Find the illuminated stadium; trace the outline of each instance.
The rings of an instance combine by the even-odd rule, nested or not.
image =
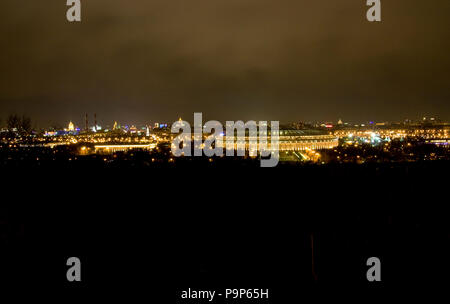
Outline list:
[[[301,151],[314,150],[331,149],[338,146],[338,137],[326,133],[320,130],[304,130],[284,129],[279,130],[279,152],[288,151]],[[253,138],[248,136],[248,131],[246,131],[245,142],[245,149],[249,150],[249,140],[257,141],[257,137]],[[267,139],[270,147],[271,138],[269,130]],[[240,141],[235,142],[235,150],[239,144],[244,144]],[[224,136],[223,143],[225,146],[226,140],[226,136]]]

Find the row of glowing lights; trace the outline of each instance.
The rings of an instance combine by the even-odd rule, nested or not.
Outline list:
[[[119,142],[126,142],[130,143],[134,142],[139,143],[151,143],[155,141],[160,141],[161,139],[156,136],[152,136],[149,138],[143,138],[121,137],[113,137],[91,138],[87,138],[71,136],[71,137],[56,138],[51,142],[56,143],[70,143],[75,144],[79,142],[86,143],[96,143]],[[40,139],[39,142],[43,142],[47,143],[49,140]]]
[[[370,131],[358,131],[354,132],[350,131],[340,131],[334,132],[334,135],[341,137],[348,137],[357,136],[362,137],[366,136],[367,137],[376,135],[379,136],[401,137],[412,136],[418,136],[422,137],[424,136],[428,138],[437,137],[448,137],[448,130],[416,130],[412,131],[402,130],[392,130],[390,131],[380,131],[376,132]]]

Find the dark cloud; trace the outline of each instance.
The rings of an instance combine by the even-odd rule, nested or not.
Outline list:
[[[95,113],[106,123],[114,119],[123,121],[144,122],[151,120],[172,120],[180,116],[191,118],[194,111],[202,111],[207,119],[278,119],[283,121],[310,120],[398,120],[428,115],[450,119],[450,58],[449,51],[450,21],[447,16],[450,9],[450,2],[446,0],[425,1],[411,0],[382,1],[382,23],[368,23],[365,18],[365,1],[344,0],[336,1],[198,0],[116,1],[110,0],[82,1],[82,23],[67,23],[65,1],[31,1],[3,0],[0,5],[0,35],[2,43],[0,53],[0,110],[3,116],[10,112],[28,113],[42,124],[74,120],[80,123],[85,112]]]

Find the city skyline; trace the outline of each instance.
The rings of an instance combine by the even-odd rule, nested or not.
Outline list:
[[[447,208],[450,165],[450,0],[321,0],[137,0],[133,1],[89,0],[30,1],[4,0],[0,2],[0,151],[1,187],[5,202],[0,208],[0,278],[6,290],[18,286],[23,293],[34,297],[37,290],[91,299],[94,295],[146,299],[156,303],[224,303],[283,304],[330,296],[335,300],[339,288],[345,293],[363,292],[361,299],[398,291],[405,297],[400,285],[415,286],[439,283],[448,263],[449,219]]]
[[[440,118],[439,116],[422,116],[412,119],[408,118],[391,121],[383,120],[367,120],[347,121],[341,118],[336,118],[329,120],[311,120],[281,121],[281,125],[288,124],[303,124],[316,127],[323,126],[339,126],[339,125],[352,127],[357,126],[378,126],[388,124],[434,123],[449,124],[449,122]],[[179,118],[167,121],[152,119],[148,119],[138,122],[131,121],[126,121],[119,119],[108,120],[100,118],[98,119],[94,117],[95,114],[88,117],[88,121],[87,123],[90,129],[98,126],[102,128],[112,128],[117,124],[123,127],[125,126],[130,127],[134,126],[139,127],[149,127],[151,128],[158,124],[169,126],[174,122],[182,118],[178,115],[173,116]],[[10,116],[25,117],[30,120],[32,129],[36,131],[47,129],[70,129],[70,125],[81,130],[86,129],[86,113],[81,118],[75,119],[70,119],[66,121],[60,122],[53,121],[45,125],[40,125],[31,118],[24,114],[20,115],[13,113],[4,118],[0,116],[0,128],[4,128],[7,129],[8,119]],[[192,120],[192,117],[186,117],[182,119],[188,121]],[[236,119],[235,121],[243,120],[241,119]]]

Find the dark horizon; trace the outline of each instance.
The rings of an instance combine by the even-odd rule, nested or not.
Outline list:
[[[381,120],[368,120],[348,121],[338,118],[327,120],[303,120],[279,121],[280,125],[289,125],[297,123],[304,123],[306,127],[322,123],[333,123],[337,128],[339,119],[343,122],[343,126],[351,127],[362,126],[370,127],[371,125],[376,126],[376,123],[387,123],[395,125],[407,123],[407,120],[413,123],[432,123],[436,125],[446,124],[450,123],[449,121],[441,119],[439,116],[428,116],[424,117],[419,117],[399,119],[393,121]],[[20,118],[24,117],[30,119],[32,129],[36,131],[41,130],[57,128],[61,129],[66,128],[70,121],[73,123],[75,127],[84,130],[85,126],[85,113],[79,117],[74,119],[69,119],[64,121],[56,120],[50,121],[46,124],[38,123],[34,117],[30,117],[26,114],[22,114],[14,112],[4,117],[0,116],[0,128],[7,128],[7,121],[9,116],[16,116]],[[192,124],[194,112],[190,117],[184,117],[173,115],[173,119],[167,121],[151,119],[137,121],[125,121],[121,119],[108,120],[97,117],[97,124],[103,128],[112,127],[116,121],[119,125],[138,126],[136,127],[147,126],[153,127],[154,123],[168,124],[169,126],[180,118]],[[94,126],[94,114],[88,113],[88,123],[90,127]],[[203,122],[210,120],[214,120],[214,117],[203,117]],[[225,125],[226,121],[218,121]],[[236,117],[235,121],[242,120]],[[249,118],[249,120],[258,120]],[[425,121],[422,119],[424,118],[428,119]]]
[[[67,7],[63,1],[17,3],[11,0],[1,2],[0,34],[3,39],[0,60],[0,116],[4,122],[8,114],[27,114],[40,128],[55,124],[65,125],[69,120],[84,126],[84,113],[97,113],[99,122],[110,124],[114,121],[142,123],[148,121],[172,122],[180,116],[190,121],[194,112],[202,112],[206,120],[232,120],[327,121],[345,120],[353,122],[414,120],[424,116],[450,121],[450,74],[450,20],[447,16],[450,6],[450,1],[440,0],[430,2],[401,0],[382,3],[382,22],[370,23],[365,18],[367,7],[364,1],[327,1],[318,3],[286,0],[281,2],[248,0],[220,1],[198,0],[194,3],[186,3],[180,0],[121,3],[103,0],[82,3],[82,23],[68,23],[65,17]]]

